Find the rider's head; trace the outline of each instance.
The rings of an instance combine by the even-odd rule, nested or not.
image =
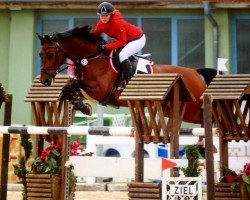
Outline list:
[[[113,13],[114,9],[113,5],[111,3],[107,2],[102,2],[102,3],[98,5],[97,10],[97,14],[101,16],[109,15],[109,14]]]
[[[97,13],[100,17],[100,19],[103,23],[107,23],[110,19],[111,18],[111,14],[113,14],[114,10],[114,8],[112,4],[108,2],[102,2],[102,3],[98,5],[97,9]]]

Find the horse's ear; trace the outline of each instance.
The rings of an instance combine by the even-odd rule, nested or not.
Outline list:
[[[46,44],[46,38],[38,33],[36,33],[38,37],[39,41],[40,40],[42,46],[45,42]]]
[[[37,35],[39,40],[41,41],[45,38],[43,36],[38,33],[35,34]]]
[[[88,25],[84,26],[85,33],[86,32],[90,32],[92,28],[92,26]]]

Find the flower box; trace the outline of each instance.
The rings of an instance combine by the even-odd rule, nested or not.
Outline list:
[[[215,186],[215,200],[227,199],[228,200],[248,200],[250,199],[249,194],[246,187],[246,184],[243,183],[238,186],[235,187],[233,192],[231,192],[230,187],[231,183],[216,183]]]
[[[28,200],[44,200],[48,199],[53,200],[59,200],[60,196],[60,184],[61,182],[60,175],[40,174],[28,174],[27,176],[26,174],[27,188],[27,194]]]

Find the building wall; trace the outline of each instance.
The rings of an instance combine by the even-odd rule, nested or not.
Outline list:
[[[97,10],[25,10],[12,11],[8,10],[0,10],[0,23],[1,27],[0,42],[0,81],[3,85],[6,92],[13,94],[13,107],[12,124],[33,124],[30,104],[24,102],[24,98],[28,91],[35,76],[35,64],[38,53],[38,41],[35,33],[38,31],[38,23],[39,16],[95,16]],[[212,10],[212,14],[219,26],[219,57],[229,58],[229,62],[227,65],[231,70],[232,66],[231,33],[230,17],[233,11],[226,9],[219,9],[215,10]],[[128,10],[120,10],[124,16],[148,16],[162,16],[185,15],[193,14],[202,15],[204,13],[203,9],[163,9],[141,10],[132,9]],[[213,68],[213,33],[212,26],[208,19],[205,18],[205,67]],[[249,9],[242,11],[234,11],[234,13],[249,14]],[[113,112],[120,112],[118,109]],[[106,113],[111,113],[108,109]],[[124,110],[120,110],[123,114]]]

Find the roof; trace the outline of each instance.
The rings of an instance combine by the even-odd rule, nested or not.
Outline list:
[[[250,95],[250,74],[241,74],[237,75],[217,75],[205,91],[204,94],[207,94],[211,95],[213,100],[235,100],[240,99],[245,95]]]
[[[122,100],[164,100],[170,92],[171,92],[174,85],[177,81],[180,81],[180,93],[182,94],[180,97],[182,101],[194,101],[195,99],[193,95],[190,92],[187,86],[186,85],[184,80],[180,74],[153,74],[155,75],[147,74],[136,74],[131,80],[126,87],[122,93],[119,99]]]
[[[0,0],[0,9],[20,10],[21,9],[91,9],[95,9],[97,4],[101,2],[98,0],[29,0],[23,1],[25,0],[10,0],[8,1]],[[114,4],[117,8],[144,8],[142,9],[149,8],[147,9],[157,8],[161,9],[164,8],[203,8],[203,0],[190,0],[188,1],[182,0],[128,0],[110,0],[110,2]],[[213,8],[249,8],[250,4],[247,0],[243,0],[240,2],[232,2],[232,0],[224,0],[223,2],[219,0],[213,0]]]
[[[61,96],[62,89],[65,85],[69,79],[71,77],[68,75],[64,75],[58,74],[55,79],[51,86],[44,86],[39,80],[40,76],[37,76],[34,80],[30,89],[24,100],[26,102],[45,102],[49,101],[50,102],[54,101],[59,101]]]

